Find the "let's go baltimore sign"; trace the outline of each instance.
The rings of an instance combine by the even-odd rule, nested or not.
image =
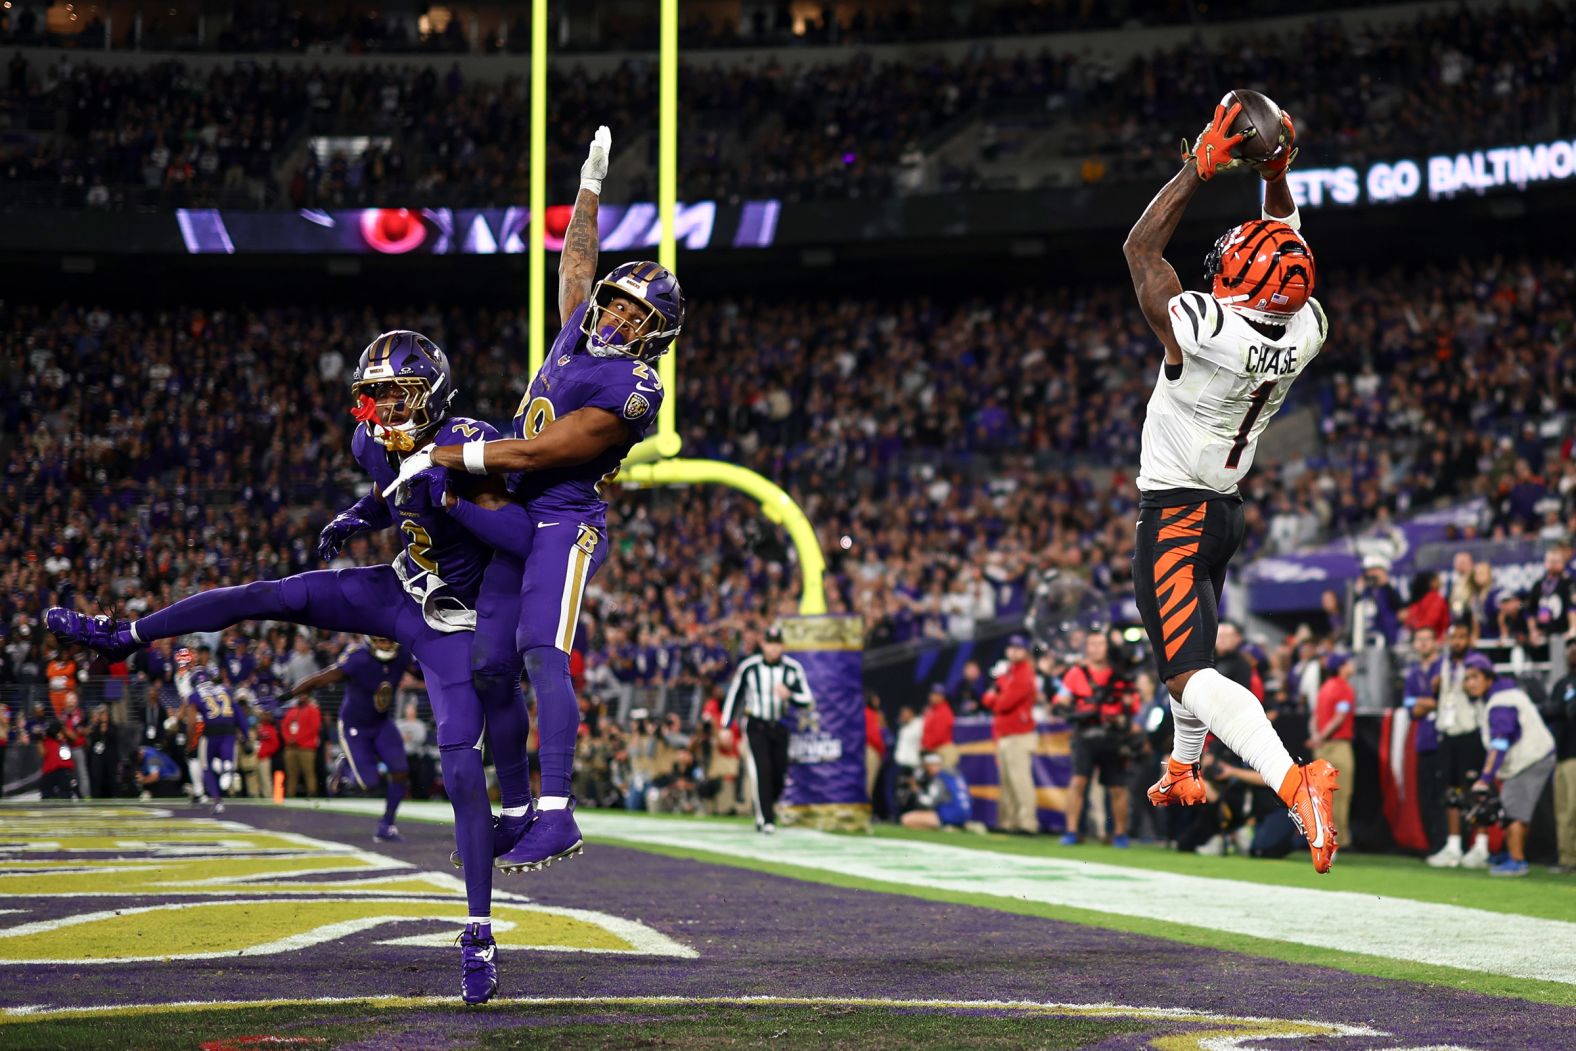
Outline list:
[[[1559,140],[1532,145],[1519,145],[1432,156],[1420,161],[1408,159],[1370,164],[1364,170],[1350,166],[1293,170],[1287,175],[1293,196],[1299,208],[1395,203],[1422,198],[1436,200],[1464,193],[1482,193],[1499,190],[1524,190],[1535,184],[1576,180],[1576,141]]]

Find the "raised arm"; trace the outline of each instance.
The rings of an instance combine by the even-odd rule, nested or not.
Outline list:
[[[605,125],[597,129],[581,172],[581,182],[570,222],[565,233],[559,268],[559,300],[561,324],[566,324],[573,310],[588,299],[593,288],[599,248],[598,208],[602,182],[607,173],[611,140],[610,131]]]
[[[1123,247],[1143,314],[1165,348],[1165,363],[1178,367],[1183,361],[1181,349],[1173,334],[1167,308],[1170,299],[1182,291],[1173,268],[1162,255],[1198,185],[1219,173],[1241,166],[1242,161],[1232,156],[1231,149],[1243,140],[1242,134],[1230,134],[1230,128],[1242,108],[1239,102],[1227,107],[1224,100],[1216,108],[1212,119],[1191,146],[1183,142],[1184,167],[1158,192],[1128,235]]]
[[[1183,290],[1174,269],[1163,254],[1188,204],[1201,183],[1192,163],[1181,168],[1153,199],[1130,232],[1122,247],[1143,314],[1165,349],[1165,362],[1171,365],[1180,365],[1183,360],[1182,351],[1173,333],[1168,313],[1168,302]]]
[[[280,703],[286,702],[320,687],[345,680],[348,676],[340,666],[336,665],[300,680],[279,696]]]

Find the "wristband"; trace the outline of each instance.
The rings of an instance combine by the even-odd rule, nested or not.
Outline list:
[[[485,465],[485,441],[478,440],[465,443],[462,447],[463,464],[467,472],[478,475],[488,474]]]
[[[1266,207],[1261,207],[1261,217],[1267,221],[1276,221],[1284,223],[1296,231],[1300,231],[1300,212],[1294,202],[1293,212],[1286,216],[1276,216],[1270,213]]]

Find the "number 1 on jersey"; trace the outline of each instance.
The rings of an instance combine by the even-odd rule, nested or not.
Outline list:
[[[1265,381],[1254,390],[1249,399],[1249,407],[1244,419],[1236,434],[1225,465],[1227,469],[1237,469],[1242,454],[1246,447],[1253,427],[1278,381]]]

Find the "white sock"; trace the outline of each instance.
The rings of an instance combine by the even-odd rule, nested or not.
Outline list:
[[[1294,763],[1259,702],[1248,689],[1229,679],[1213,668],[1205,668],[1194,673],[1189,679],[1180,702],[1173,700],[1173,716],[1179,703],[1195,716],[1230,749],[1261,775],[1270,789],[1278,792]]]
[[[1461,837],[1458,835],[1447,835],[1447,841],[1445,849],[1454,852],[1461,853]]]
[[[543,796],[537,800],[537,809],[543,811],[566,809],[568,805],[568,797],[549,797]]]
[[[1480,832],[1475,835],[1472,850],[1481,850],[1486,853],[1489,849],[1488,838],[1486,834]]]
[[[526,815],[529,808],[526,806],[514,807],[502,808],[501,815],[505,817],[521,817]]]
[[[1171,708],[1174,724],[1174,740],[1171,756],[1179,763],[1190,766],[1200,761],[1208,729],[1202,721],[1173,698]]]
[[[490,927],[490,916],[479,917],[473,916],[468,916],[465,922],[467,926],[477,924]]]

